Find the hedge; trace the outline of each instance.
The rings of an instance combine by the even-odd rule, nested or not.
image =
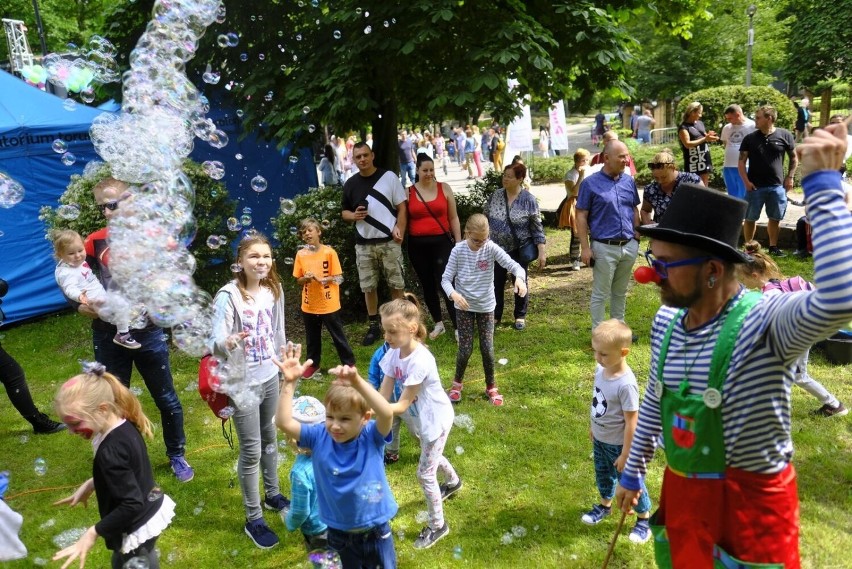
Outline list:
[[[765,104],[770,104],[778,111],[776,126],[792,131],[796,120],[797,112],[793,104],[784,94],[771,87],[754,86],[750,87],[740,86],[723,86],[700,90],[684,96],[679,103],[676,110],[675,120],[679,124],[687,105],[694,101],[701,102],[703,109],[703,116],[702,120],[709,130],[712,129],[720,132],[725,123],[724,111],[730,104],[735,103],[741,106],[746,116],[753,118],[758,107]]]

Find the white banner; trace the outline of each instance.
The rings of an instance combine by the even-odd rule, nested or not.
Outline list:
[[[522,109],[522,114],[513,121],[509,126],[507,130],[507,138],[506,143],[505,156],[513,156],[522,152],[533,152],[533,147],[532,136],[531,115],[529,105],[524,105]]]
[[[567,131],[567,125],[566,121],[563,101],[559,100],[558,102],[551,106],[549,113],[550,127],[550,142],[552,150],[569,150]]]

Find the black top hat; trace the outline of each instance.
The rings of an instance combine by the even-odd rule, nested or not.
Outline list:
[[[727,261],[738,263],[748,262],[748,256],[737,248],[747,207],[747,202],[698,184],[684,183],[677,188],[663,217],[657,224],[639,226],[638,232],[653,239],[696,248]]]

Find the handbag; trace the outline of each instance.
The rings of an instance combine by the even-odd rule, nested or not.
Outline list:
[[[526,264],[530,263],[538,258],[538,247],[534,242],[530,241],[526,243],[516,247],[520,261]],[[506,209],[506,219],[513,237],[513,241],[516,245],[519,241],[518,237],[510,218],[508,202],[508,196],[504,193],[504,202]]]
[[[455,245],[455,240],[452,235],[444,226],[439,219],[434,213],[431,209],[428,204],[423,198],[419,191],[416,187],[416,185],[412,185],[411,188],[413,188],[417,195],[420,201],[425,207],[429,213],[438,224],[452,245]],[[438,183],[438,190],[442,192],[442,187],[440,183]]]

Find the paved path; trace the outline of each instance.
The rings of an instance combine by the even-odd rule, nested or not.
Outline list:
[[[538,200],[540,209],[545,215],[556,212],[565,195],[564,185],[560,183],[554,184],[533,184],[531,191]],[[455,163],[448,161],[447,175],[444,175],[440,168],[436,168],[439,180],[450,184],[455,192],[465,194],[475,180],[468,180],[466,171]],[[592,118],[580,124],[567,126],[571,154],[575,148],[583,147],[594,153],[599,150],[591,144],[589,135]],[[788,204],[785,217],[781,224],[783,230],[790,231],[794,234],[796,222],[804,213],[804,208]],[[758,238],[762,235],[761,226],[765,226],[767,218],[764,212],[758,222]],[[793,246],[788,239],[783,236],[781,245]],[[491,163],[483,163],[483,169],[491,168]],[[643,188],[639,187],[640,195]]]

